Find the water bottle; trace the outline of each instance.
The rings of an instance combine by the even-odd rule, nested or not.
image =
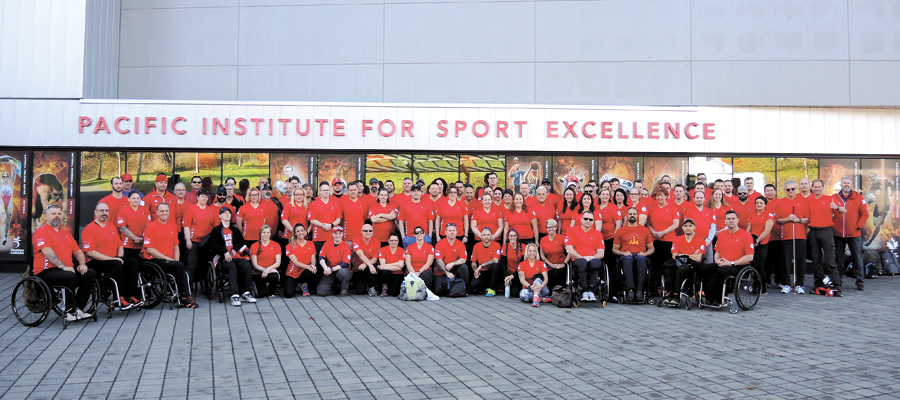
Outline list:
[[[506,286],[505,289],[505,297],[508,298],[510,297],[510,286]]]

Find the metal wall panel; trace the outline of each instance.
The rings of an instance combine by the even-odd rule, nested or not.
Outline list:
[[[852,61],[850,65],[851,97],[851,105],[858,106],[870,106],[900,104],[900,61]]]
[[[384,102],[436,103],[500,103],[513,104],[532,103],[534,99],[534,63],[455,63],[453,64],[386,64],[384,74]]]
[[[188,1],[182,0],[122,0],[122,9],[174,8],[197,8],[220,7],[226,7],[228,6],[235,7],[239,5],[239,0],[192,0]]]
[[[84,98],[117,99],[118,77],[119,33],[121,10],[121,0],[89,0],[87,4],[86,21],[84,75]]]
[[[253,101],[340,101],[349,98],[367,102],[378,102],[382,100],[382,79],[383,73],[381,64],[373,65],[331,65],[241,66],[239,72],[240,78],[238,99]]]
[[[238,56],[238,8],[179,8],[175,9],[151,9],[121,10],[121,32],[120,67],[167,67],[208,65],[231,66],[236,65]]]
[[[776,105],[797,104],[820,105],[848,104],[850,91],[848,78],[849,68],[847,61],[733,61],[711,61],[707,62],[694,62],[692,69],[692,101],[697,104],[741,105]]]
[[[190,66],[188,67],[144,67],[120,68],[118,83],[118,97],[124,99],[182,99],[186,98],[210,100],[237,100],[237,66]]]
[[[535,80],[536,104],[586,104],[605,105],[628,104],[663,105],[678,105],[690,103],[691,74],[689,62],[576,62],[572,63],[537,63]]]
[[[849,0],[850,15],[849,24],[850,57],[855,60],[900,60],[900,0]]]

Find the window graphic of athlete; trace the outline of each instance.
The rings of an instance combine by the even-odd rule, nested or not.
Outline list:
[[[894,189],[893,184],[889,179],[879,178],[876,172],[870,170],[867,175],[868,180],[870,184],[866,192],[866,197],[867,201],[874,198],[873,224],[874,228],[873,232],[863,246],[868,248],[879,235],[881,228],[890,212],[892,203],[891,200]]]

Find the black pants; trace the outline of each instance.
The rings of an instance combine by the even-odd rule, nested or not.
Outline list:
[[[264,279],[261,274],[252,274],[252,280],[255,284],[257,291],[257,296],[261,298],[266,297],[270,295],[274,295],[276,286],[280,283],[280,274],[276,272],[274,273],[269,273]]]
[[[795,274],[795,286],[804,286],[804,282],[806,261],[806,239],[797,239],[793,240],[782,240],[783,254],[783,273],[787,280],[787,284],[791,284],[791,273]],[[796,266],[793,264],[796,259]]]
[[[184,267],[185,271],[191,281],[197,281],[196,272],[199,270],[204,276],[206,271],[205,268],[198,268],[199,265],[205,265],[209,260],[207,249],[198,242],[196,241],[192,241],[191,248],[187,250]]]
[[[436,274],[433,279],[433,284],[436,290],[438,291],[432,290],[437,296],[443,296],[447,294],[449,290],[449,283],[446,275],[438,275]],[[460,279],[468,283],[469,275],[469,267],[465,264],[457,265],[448,271],[453,274],[456,279]]]
[[[618,256],[613,253],[612,251],[614,243],[614,239],[604,240],[604,245],[605,247],[603,261],[607,267],[610,282],[609,283],[610,291],[612,296],[623,283],[619,269],[617,266]]]
[[[315,282],[315,274],[306,269],[302,269],[299,277],[295,278],[285,275],[283,286],[284,296],[286,298],[292,298],[296,293],[298,285],[306,284],[308,289]]]
[[[368,267],[364,264],[361,264],[362,270],[352,272],[352,279],[354,290],[357,295],[362,295],[367,293],[367,289],[376,287],[377,284],[378,274],[377,268],[375,273],[371,273]]]
[[[732,265],[723,266],[719,266],[715,264],[708,264],[704,266],[705,269],[709,265],[715,266],[714,270],[711,269],[707,270],[707,274],[713,275],[712,277],[714,278],[709,286],[705,286],[704,290],[707,298],[719,302],[720,304],[724,302],[724,286],[725,280],[729,277],[734,276],[745,266],[741,265],[730,266]]]
[[[670,259],[662,264],[663,274],[664,272],[666,288],[664,289],[671,295],[678,295],[681,291],[682,283],[684,283],[686,279],[690,279],[696,271],[700,269],[701,264],[692,260],[685,264],[679,267],[674,259]],[[685,285],[685,287],[690,287],[691,283],[689,280]]]
[[[848,237],[846,238],[838,236],[834,236],[836,265],[840,268],[844,268],[846,264],[845,257],[845,250],[848,245],[851,253],[851,260],[854,264],[852,269],[853,275],[856,279],[856,285],[860,286],[864,285],[865,277],[864,266],[862,259],[861,242],[861,237]]]
[[[773,282],[779,285],[786,285],[790,284],[790,275],[784,277],[784,270],[783,265],[784,261],[783,248],[783,242],[780,240],[770,240],[767,245],[768,248],[766,260],[766,275],[762,278],[766,283]]]
[[[752,265],[759,275],[764,285],[766,280],[766,269],[765,265],[767,261],[768,255],[768,250],[769,244],[765,244],[761,245],[755,245],[754,251],[754,255]],[[757,236],[753,235],[752,236],[755,244],[756,242]]]
[[[122,262],[115,260],[92,260],[87,263],[88,267],[94,270],[98,273],[106,273],[108,277],[114,280],[119,291],[118,295],[127,299],[131,298],[132,296],[137,297],[138,289],[137,285],[138,267],[137,259],[124,257]]]
[[[279,236],[272,239],[280,245],[281,249],[281,263],[278,270],[281,275],[285,274],[287,270],[287,266],[291,260],[286,256],[285,251],[290,241],[290,238],[282,238],[279,234]]]
[[[808,241],[813,265],[814,281],[815,288],[823,286],[824,277],[827,275],[836,289],[840,290],[842,287],[841,275],[835,263],[835,253],[834,232],[832,227],[828,227],[822,229],[810,228],[808,235]]]
[[[336,295],[335,286],[339,286],[339,291],[347,291],[351,280],[352,274],[347,268],[341,268],[341,269],[326,276],[321,268],[317,270],[317,277],[316,294],[320,296]]]
[[[85,274],[78,273],[76,265],[76,272],[65,271],[57,267],[45,269],[36,276],[41,279],[49,286],[62,286],[68,288],[69,292],[64,293],[66,312],[72,312],[74,305],[83,310],[86,306],[91,294],[96,278],[96,273],[93,269],[88,268]],[[71,297],[74,293],[74,299]]]
[[[654,240],[654,252],[649,258],[648,256],[649,267],[659,267],[664,263],[672,259],[671,252],[672,246],[672,242],[659,240]]]
[[[159,266],[163,271],[166,274],[172,275],[176,283],[176,290],[181,298],[191,297],[189,280],[186,274],[184,264],[179,261],[172,261],[161,259],[151,259],[150,261]]]
[[[469,293],[475,294],[479,294],[492,287],[495,277],[502,274],[501,266],[497,263],[491,262],[484,266],[480,272],[478,277],[475,277],[473,272],[471,280],[471,285],[467,286],[469,289]]]
[[[404,280],[404,273],[396,274],[392,271],[382,270],[378,271],[379,278],[379,282],[383,285],[387,285],[388,291],[388,296],[395,297],[399,296],[403,280]]]
[[[123,248],[124,252],[123,253],[123,257],[126,258],[133,258],[139,263],[144,260],[142,256],[141,255],[141,249],[140,249]]]
[[[594,258],[589,261],[584,258],[580,258],[573,261],[574,266],[579,278],[579,283],[583,292],[595,289],[598,284],[598,275],[602,267],[602,260],[598,258]]]
[[[548,269],[548,282],[547,287],[552,291],[553,288],[558,285],[565,286],[567,282],[568,277],[567,275],[568,271],[565,265],[561,268],[557,269]]]
[[[222,271],[226,273],[228,277],[229,286],[229,290],[224,294],[227,299],[234,295],[240,295],[250,290],[252,270],[251,263],[247,260],[239,258],[232,258],[232,262],[221,260]]]
[[[419,276],[423,281],[428,289],[435,293],[434,280],[435,276],[433,272],[433,267],[419,273]]]

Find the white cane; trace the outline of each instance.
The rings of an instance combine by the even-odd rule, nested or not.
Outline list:
[[[795,224],[791,220],[792,226],[792,248],[793,246],[792,258],[793,270],[791,280],[792,278],[792,292],[796,295],[796,262],[797,264],[796,255],[795,230]],[[796,214],[795,213],[795,207],[792,207],[792,215]]]

